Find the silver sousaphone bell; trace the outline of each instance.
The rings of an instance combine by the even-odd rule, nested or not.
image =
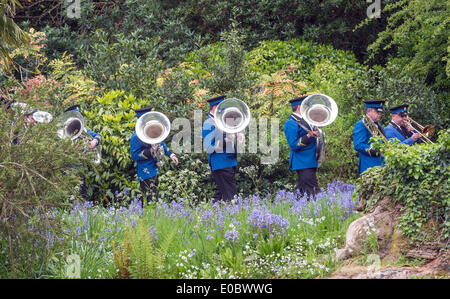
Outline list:
[[[32,114],[32,115],[36,122],[39,123],[49,123],[53,120],[53,116],[49,112],[43,111],[37,111]]]
[[[32,108],[31,106],[25,103],[19,102],[14,102],[10,104],[10,106],[12,110],[13,111],[20,114],[26,114],[31,113],[33,109]]]
[[[43,111],[34,111],[32,107],[29,105],[25,103],[19,102],[14,102],[10,105],[12,109],[12,110],[18,113],[26,115],[30,113],[31,113],[34,119],[37,123],[48,123],[52,121],[53,117],[49,112]]]
[[[307,97],[302,101],[300,109],[301,115],[307,123],[318,128],[320,135],[317,140],[317,145],[318,151],[316,154],[319,168],[320,167],[325,157],[325,134],[320,128],[331,124],[335,120],[338,114],[338,108],[336,102],[330,97],[326,95],[320,94],[312,94]]]
[[[171,125],[169,119],[162,113],[155,111],[150,111],[140,116],[135,126],[135,130],[138,137],[141,141],[147,144],[150,144],[155,157],[158,163],[163,163],[164,152],[164,148],[158,144],[168,137],[171,129]]]
[[[58,136],[62,139],[70,138],[72,140],[76,139],[83,133],[84,129],[84,119],[80,112],[73,110],[63,113],[58,123],[59,128],[57,131]]]
[[[338,109],[337,105],[334,100],[330,97],[326,95],[320,94],[312,94],[307,97],[302,101],[300,110],[303,118],[310,124],[319,127],[323,127],[328,125],[332,123],[336,118],[338,114]]]
[[[169,119],[162,113],[155,111],[150,111],[140,116],[136,123],[135,128],[136,133],[139,139],[143,142],[149,144],[157,144],[161,142],[167,138],[169,134],[171,129],[171,125]]]
[[[91,137],[84,134],[85,128],[85,124],[84,119],[80,112],[75,110],[71,110],[63,113],[58,122],[58,127],[57,134],[59,138],[64,139],[69,138],[73,141],[79,138],[83,140],[90,139]],[[99,148],[97,145],[94,149],[90,149],[87,145],[82,152],[92,156],[92,162],[96,165],[100,164],[101,160],[101,153]]]
[[[233,133],[237,133],[242,131],[246,128],[250,121],[251,117],[250,110],[246,104],[241,100],[234,98],[228,98],[218,104],[214,114],[214,119],[217,126],[221,131],[232,134]]]

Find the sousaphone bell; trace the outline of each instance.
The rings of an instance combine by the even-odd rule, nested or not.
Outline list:
[[[73,110],[63,113],[58,123],[59,128],[57,131],[58,136],[62,139],[71,138],[69,139],[73,140],[77,139],[83,133],[85,124],[84,119],[80,112]]]
[[[251,117],[250,110],[246,104],[241,100],[234,98],[228,98],[218,104],[214,114],[215,123],[220,130],[227,133],[237,133],[242,131],[246,128],[250,121]]]
[[[155,111],[150,111],[140,116],[135,125],[135,130],[138,137],[142,142],[149,144],[157,144],[161,142],[167,138],[169,134],[171,129],[171,125],[169,119],[162,113]]]
[[[63,113],[58,123],[58,127],[57,134],[59,138],[63,139],[70,138],[71,141],[74,141],[79,138],[85,142],[88,142],[92,137],[86,133],[84,135],[85,129],[85,124],[84,119],[80,112],[75,110],[71,110]],[[81,151],[91,156],[92,156],[92,162],[96,165],[100,164],[101,160],[101,153],[99,148],[97,145],[94,149],[90,149],[88,145]]]

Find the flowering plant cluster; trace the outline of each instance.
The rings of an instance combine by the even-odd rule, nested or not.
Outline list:
[[[342,245],[346,228],[357,215],[351,211],[355,202],[351,199],[354,186],[335,181],[313,199],[309,200],[299,194],[282,190],[262,198],[258,194],[247,197],[238,197],[232,202],[200,202],[194,205],[188,200],[154,202],[143,208],[142,202],[135,198],[126,206],[110,207],[106,208],[90,203],[81,204],[76,202],[70,210],[54,210],[51,217],[60,217],[65,224],[63,235],[56,237],[49,232],[49,244],[47,248],[53,257],[48,264],[44,277],[67,277],[67,271],[71,266],[67,257],[79,256],[80,278],[108,278],[123,277],[124,267],[128,269],[129,277],[148,277],[149,270],[145,261],[149,257],[138,250],[142,245],[153,249],[152,258],[158,261],[158,272],[169,278],[263,278],[267,277],[290,278],[303,278],[325,276],[337,267],[332,257],[337,248]],[[121,264],[118,273],[117,256],[119,250],[123,262],[131,257],[145,264]]]
[[[274,237],[276,235],[280,235],[284,233],[286,229],[289,225],[289,221],[281,216],[273,213],[268,210],[263,210],[256,208],[251,213],[248,219],[252,226],[257,231],[263,232],[267,232],[270,237]]]

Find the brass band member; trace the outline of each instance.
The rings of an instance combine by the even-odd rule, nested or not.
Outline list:
[[[290,100],[293,112],[289,117],[284,126],[284,130],[287,141],[291,150],[290,153],[289,168],[296,171],[298,175],[298,181],[296,189],[300,191],[302,194],[306,194],[309,198],[317,193],[319,189],[318,181],[316,175],[318,164],[316,154],[317,138],[319,135],[317,128],[311,126],[303,119],[300,111],[301,103],[308,96],[303,96]]]
[[[130,139],[131,158],[136,162],[137,174],[141,190],[143,194],[149,201],[158,200],[158,193],[157,189],[158,183],[158,161],[162,159],[164,155],[170,158],[177,167],[178,163],[178,159],[175,154],[171,153],[164,142],[160,142],[159,144],[148,144],[140,140],[136,132],[134,132]],[[153,107],[147,107],[135,111],[138,118],[146,113],[151,111]],[[152,198],[154,194],[156,198]]]
[[[91,150],[99,146],[100,143],[102,139],[101,135],[84,127],[83,129],[85,134],[86,133],[89,135],[88,146]],[[88,200],[87,188],[86,184],[86,180],[84,176],[82,176],[82,183],[81,187],[80,192],[84,200]],[[64,112],[75,111],[80,112],[80,105],[77,104],[70,107],[65,110]],[[77,138],[82,138],[83,134],[82,134]]]
[[[375,129],[384,135],[384,131],[379,122],[381,118],[383,110],[383,100],[369,100],[365,101],[365,110],[366,116],[361,119],[355,124],[353,132],[353,142],[354,148],[359,154],[359,158],[358,173],[361,174],[368,169],[375,166],[380,166],[383,164],[384,160],[378,149],[372,148],[371,145],[374,142],[370,140],[374,133],[370,131],[365,123],[366,121],[373,122]],[[365,117],[369,118],[371,119],[365,119]]]
[[[241,142],[245,142],[245,136],[241,133],[236,133],[237,137],[235,143],[232,137],[233,134],[228,134],[220,130],[217,126],[214,115],[219,104],[225,100],[225,96],[221,95],[207,100],[210,106],[208,117],[204,122],[202,128],[202,134],[204,147],[208,155],[208,160],[214,182],[216,186],[216,190],[213,199],[214,202],[221,201],[231,201],[238,192],[235,176],[237,165],[237,154],[236,142]]]
[[[390,140],[398,140],[402,144],[412,145],[420,141],[421,133],[415,132],[414,128],[407,123],[408,115],[408,105],[404,104],[388,109],[391,111],[392,117],[391,121],[388,126],[386,126],[384,130],[387,138]]]

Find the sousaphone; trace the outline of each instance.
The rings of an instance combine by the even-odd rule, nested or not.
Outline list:
[[[150,111],[140,116],[135,126],[135,130],[138,137],[141,141],[147,144],[151,145],[153,154],[157,161],[162,163],[164,154],[164,148],[158,144],[168,137],[171,129],[171,125],[169,120],[166,115],[160,112],[154,111]]]
[[[338,114],[338,108],[336,102],[330,97],[326,95],[322,94],[312,94],[303,100],[300,107],[301,115],[310,126],[316,126],[318,129],[320,135],[317,139],[317,146],[316,157],[318,162],[318,166],[320,167],[325,157],[325,144],[326,146],[325,133],[320,129],[323,127],[331,124],[336,118]]]

